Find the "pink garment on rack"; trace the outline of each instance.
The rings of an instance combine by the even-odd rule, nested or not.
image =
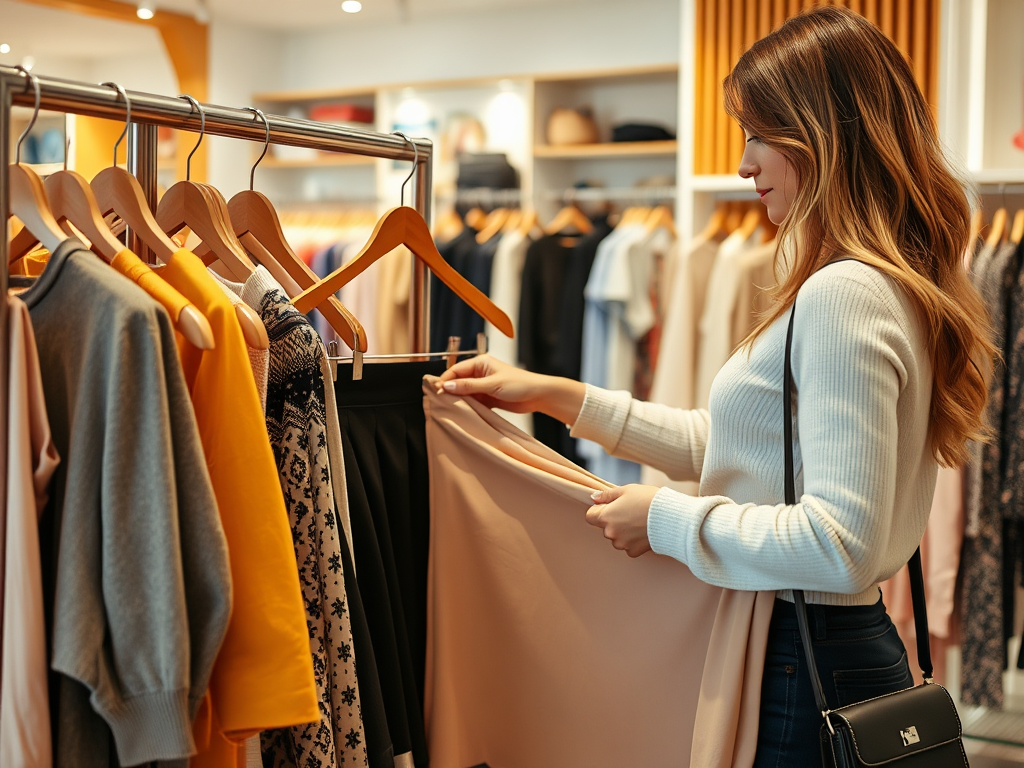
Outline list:
[[[751,593],[727,592],[699,581],[678,561],[649,554],[635,560],[612,548],[600,530],[584,522],[592,491],[609,485],[561,457],[475,401],[437,393],[428,376],[423,389],[430,465],[431,518],[425,711],[432,767],[459,768],[485,763],[499,768],[681,766],[691,754],[695,720],[699,725],[701,761],[690,765],[717,768],[750,767],[755,751],[761,676],[774,593]]]
[[[954,601],[965,522],[963,498],[964,490],[962,469],[939,468],[929,520],[921,545],[932,660],[936,682],[944,683],[946,679],[946,657],[949,647],[957,643],[955,632]],[[916,680],[920,682],[920,669],[917,658],[916,639],[908,569],[904,567],[892,578],[880,585],[886,609],[907,649],[908,661]]]
[[[35,341],[27,306],[19,299],[8,297],[9,333],[9,369],[6,521],[0,530],[4,531],[2,654],[2,685],[0,689],[0,764],[6,768],[49,768],[52,764],[51,729],[48,695],[48,672],[38,522],[48,497],[49,482],[60,460],[51,438]]]

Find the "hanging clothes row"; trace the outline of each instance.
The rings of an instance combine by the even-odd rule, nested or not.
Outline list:
[[[427,492],[424,456],[383,462],[359,392],[389,396],[373,379],[381,366],[370,366],[365,381],[349,374],[337,391],[321,340],[296,305],[334,307],[338,333],[365,352],[365,331],[333,298],[333,283],[320,290],[285,240],[272,205],[256,192],[241,193],[226,204],[215,189],[186,181],[170,189],[151,212],[137,180],[116,166],[90,184],[70,170],[39,181],[25,165],[11,168],[10,209],[17,217],[9,269],[23,292],[9,303],[16,440],[29,445],[16,469],[19,516],[7,517],[7,544],[24,550],[5,557],[4,670],[2,693],[0,748],[4,765],[126,766],[152,762],[193,766],[427,765],[422,709],[426,603]],[[388,213],[375,231],[385,238],[401,216],[401,238],[430,268],[441,269],[414,235],[416,211],[402,207]],[[150,267],[115,238],[104,213],[129,227],[163,265]],[[456,278],[441,276],[507,333],[512,325],[489,301],[478,302]],[[415,374],[411,433],[423,436],[420,373]],[[167,237],[185,226],[199,241],[192,252]],[[15,663],[30,648],[47,650],[36,665]],[[31,523],[39,515],[39,542],[32,546]],[[380,137],[381,153],[394,146],[393,137]],[[404,503],[392,491],[403,485],[410,494]],[[389,400],[381,417],[395,415]],[[173,207],[191,195],[190,207]]]

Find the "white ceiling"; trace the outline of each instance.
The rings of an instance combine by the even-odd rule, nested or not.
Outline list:
[[[353,25],[370,22],[397,22],[461,12],[477,12],[500,8],[510,8],[527,6],[593,2],[595,0],[362,0],[363,10],[357,14],[348,14],[341,10],[341,0],[215,0],[205,0],[211,17],[271,28],[299,29],[344,24]],[[195,13],[202,0],[156,0],[157,6],[189,14]]]
[[[12,49],[8,55],[0,54],[0,63],[11,65],[19,63],[25,55],[32,55],[36,58],[58,56],[65,59],[84,58],[92,59],[106,55],[125,56],[149,51],[160,39],[155,29],[149,34],[140,34],[139,24],[106,20],[50,8],[5,0],[0,0],[0,43],[7,43]]]

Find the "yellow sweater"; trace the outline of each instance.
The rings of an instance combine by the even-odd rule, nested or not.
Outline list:
[[[193,371],[185,371],[229,550],[233,591],[233,609],[230,624],[211,677],[209,702],[205,702],[194,725],[200,753],[192,762],[193,768],[227,768],[245,764],[241,741],[259,731],[318,721],[319,713],[306,624],[291,533],[275,461],[242,334],[233,307],[197,256],[182,248],[159,274],[208,318],[214,334],[216,347],[203,353]]]

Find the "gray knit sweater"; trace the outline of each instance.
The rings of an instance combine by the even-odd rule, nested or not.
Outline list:
[[[792,363],[796,394],[795,420],[797,505],[784,505],[783,368],[788,312],[760,337],[749,355],[742,350],[731,357],[714,381],[708,410],[688,411],[633,400],[629,394],[590,387],[571,434],[596,441],[617,456],[649,464],[678,480],[700,480],[700,495],[696,498],[663,487],[649,508],[648,531],[653,551],[679,559],[707,583],[740,590],[777,590],[790,601],[792,588],[807,590],[807,602],[842,605],[869,604],[878,600],[877,584],[897,572],[917,548],[927,523],[937,470],[928,439],[932,373],[923,326],[909,298],[886,275],[857,261],[844,261],[822,268],[802,286],[796,303]]]
[[[51,702],[56,739],[55,765],[79,768],[138,765],[152,760],[183,758],[194,752],[191,721],[206,686],[229,619],[231,598],[227,549],[188,393],[177,356],[174,331],[166,311],[139,288],[73,240],[65,241],[52,255],[37,283],[20,296],[28,306],[38,347],[47,410],[56,447],[62,458],[41,523],[44,588],[52,662]],[[109,754],[108,741],[112,731],[117,755]]]

